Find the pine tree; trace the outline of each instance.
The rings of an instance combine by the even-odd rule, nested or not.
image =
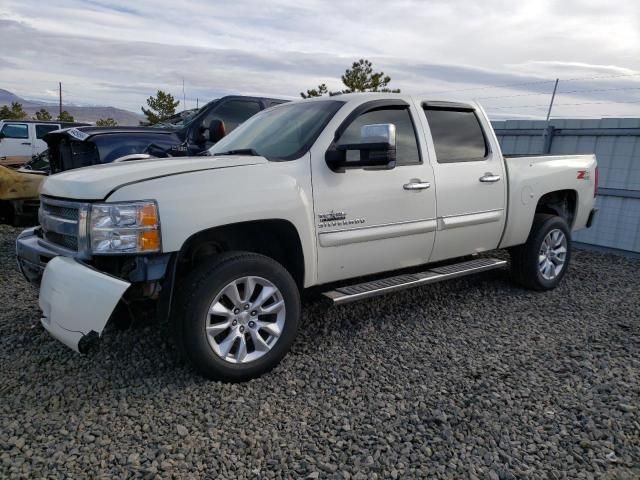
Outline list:
[[[151,125],[158,123],[175,114],[176,108],[179,105],[180,101],[175,99],[171,94],[158,90],[155,97],[151,96],[147,99],[147,104],[150,109],[141,108],[148,121]]]

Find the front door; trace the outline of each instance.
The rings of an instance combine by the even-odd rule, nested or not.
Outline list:
[[[357,143],[360,138],[361,126],[373,124],[394,124],[396,128],[396,167],[390,170],[348,169],[343,172],[333,172],[326,164],[322,155],[315,155],[312,160],[313,189],[318,251],[318,281],[322,283],[421,264],[428,260],[434,241],[436,205],[433,172],[427,158],[424,138],[417,134],[419,124],[414,107],[402,102],[382,107],[380,102],[368,102],[360,110],[360,115],[349,120],[341,136],[335,140],[336,145]],[[359,151],[348,151],[346,157],[358,157]]]
[[[506,217],[506,174],[500,150],[493,136],[486,134],[492,128],[483,115],[470,105],[440,102],[421,104],[423,112],[422,121],[427,123],[430,131],[435,158],[433,164],[437,186],[437,206],[438,228],[434,249],[430,260],[435,261],[467,255],[497,248],[503,231]]]

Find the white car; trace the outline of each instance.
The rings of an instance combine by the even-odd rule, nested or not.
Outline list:
[[[199,372],[211,378],[239,381],[254,377],[274,367],[289,350],[300,322],[300,291],[319,285],[333,303],[339,304],[505,266],[507,261],[481,253],[497,249],[509,249],[513,275],[520,284],[540,291],[556,287],[566,272],[571,258],[571,232],[592,225],[597,184],[596,159],[592,154],[504,158],[486,115],[478,104],[441,101],[396,94],[354,94],[285,103],[257,114],[209,149],[209,156],[173,159],[147,159],[84,168],[48,177],[41,190],[40,227],[24,231],[17,240],[17,255],[24,275],[39,284],[43,327],[69,347],[84,352],[97,342],[118,302],[153,301],[160,318],[169,320],[177,347]]]
[[[43,139],[44,135],[52,131],[73,126],[89,125],[80,123],[24,120],[0,120],[0,165],[5,166],[19,166],[32,159],[32,157],[47,149],[47,145]]]

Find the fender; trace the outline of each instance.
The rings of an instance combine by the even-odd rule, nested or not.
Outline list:
[[[312,286],[316,280],[316,252],[310,167],[310,157],[307,153],[301,159],[283,162],[268,162],[236,168],[196,171],[174,176],[153,178],[122,186],[108,196],[107,201],[113,202],[152,198],[157,201],[160,213],[163,253],[179,252],[187,240],[194,235],[205,230],[230,224],[268,219],[279,219],[287,221],[296,228],[303,250],[305,271],[304,286]]]

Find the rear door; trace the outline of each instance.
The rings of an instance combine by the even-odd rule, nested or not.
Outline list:
[[[503,231],[506,215],[506,174],[501,153],[486,117],[472,105],[446,102],[421,102],[422,118],[430,132],[431,147],[436,183],[438,229],[431,261],[436,261],[494,249],[498,246]]]
[[[62,127],[58,124],[52,124],[48,123],[44,124],[39,124],[34,124],[35,128],[35,140],[33,143],[33,155],[37,155],[43,151],[47,148],[47,144],[42,138],[48,133],[52,131],[60,129]]]
[[[31,159],[33,146],[30,135],[29,124],[27,123],[9,121],[4,123],[0,132],[2,137],[0,140],[0,165],[19,165]]]

